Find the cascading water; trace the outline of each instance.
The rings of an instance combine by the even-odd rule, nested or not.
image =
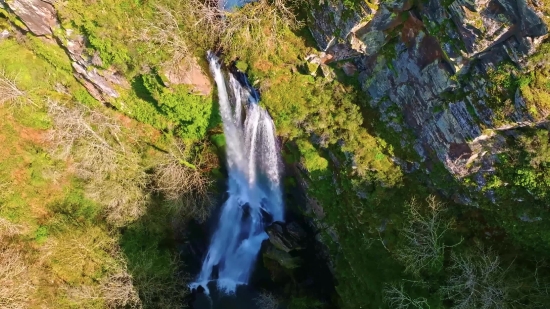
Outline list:
[[[227,84],[218,58],[209,51],[208,58],[210,68],[218,88],[219,102],[226,142],[228,177],[228,198],[222,207],[217,229],[213,236],[198,279],[191,287],[201,285],[206,288],[208,281],[216,280],[218,289],[227,293],[234,293],[238,285],[247,284],[263,240],[268,238],[264,228],[274,221],[284,221],[284,210],[280,185],[280,176],[281,166],[278,146],[273,122],[266,110],[259,106],[259,95],[248,83],[245,76],[229,73],[229,80]]]

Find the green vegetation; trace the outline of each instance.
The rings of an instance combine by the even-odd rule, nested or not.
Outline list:
[[[274,119],[288,170],[285,195],[288,208],[317,224],[316,236],[325,246],[335,278],[335,295],[320,295],[290,278],[283,288],[265,293],[257,301],[294,308],[470,308],[547,308],[550,301],[546,292],[550,274],[545,258],[550,252],[550,231],[546,225],[550,200],[550,136],[544,123],[550,107],[550,43],[544,43],[522,68],[508,63],[489,73],[488,102],[496,125],[509,124],[516,93],[522,94],[528,115],[542,124],[502,131],[506,146],[500,150],[493,170],[483,182],[476,178],[454,179],[440,162],[420,162],[411,142],[415,137],[406,128],[398,133],[379,120],[380,115],[369,107],[368,96],[361,91],[356,76],[345,76],[339,62],[325,65],[334,79],[311,75],[305,56],[317,52],[303,19],[308,2],[261,0],[225,14],[204,0],[158,1],[127,0],[103,1],[75,0],[55,3],[61,26],[50,39],[20,33],[0,41],[0,279],[0,308],[181,308],[185,303],[187,273],[177,251],[175,238],[181,238],[190,221],[205,222],[216,203],[215,178],[223,178],[219,156],[225,144],[217,109],[216,93],[200,94],[190,85],[169,82],[166,71],[173,68],[207,70],[204,56],[207,49],[222,53],[226,64],[242,70],[260,91],[263,105]],[[112,71],[130,82],[113,86],[120,95],[101,105],[75,77],[68,53],[57,44],[84,35],[83,56],[97,60],[86,69]],[[0,8],[0,29],[22,27],[21,20]],[[397,28],[390,35],[395,38],[381,50],[380,65],[396,56]],[[445,40],[450,21],[440,24],[424,21],[429,34]],[[374,8],[377,1],[345,0],[346,12],[358,11],[363,3]],[[404,116],[390,109],[392,121],[403,126]],[[468,199],[479,209],[457,204],[453,202]],[[399,165],[419,164],[405,174]],[[444,105],[434,108],[434,113],[447,109]]]
[[[187,131],[176,131],[177,127],[164,137],[151,126],[137,122],[99,104],[73,76],[69,57],[55,44],[27,35],[19,38],[0,41],[0,92],[0,112],[2,119],[0,138],[4,146],[0,152],[0,262],[0,307],[12,308],[181,308],[185,292],[183,277],[178,275],[183,263],[177,260],[169,220],[181,209],[152,193],[151,170],[158,165],[166,149],[180,133],[190,145],[205,137],[206,127],[209,123],[211,106],[201,96],[195,101],[182,87],[175,96],[189,98],[189,104],[195,103],[199,112],[208,113],[206,121]],[[197,161],[199,153],[187,154],[188,163],[209,170],[216,161]],[[160,111],[153,115],[161,115],[178,124],[185,121],[170,114],[167,107],[167,117]],[[160,96],[169,103],[175,100],[166,92]],[[196,186],[190,185],[188,192],[195,192]],[[157,101],[152,100],[146,104],[154,107]]]

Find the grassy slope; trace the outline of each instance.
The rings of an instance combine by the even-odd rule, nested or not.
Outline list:
[[[170,245],[171,231],[165,226],[169,215],[161,202],[152,201],[151,209],[143,219],[130,225],[124,234],[104,222],[101,206],[85,197],[83,183],[73,175],[71,160],[61,161],[53,159],[48,152],[47,133],[52,124],[46,112],[45,98],[67,101],[89,98],[87,92],[72,76],[68,58],[58,46],[29,36],[19,43],[14,40],[0,40],[0,68],[6,76],[13,77],[18,87],[27,93],[24,107],[18,107],[8,102],[0,106],[1,127],[0,134],[0,183],[2,190],[0,197],[0,217],[10,221],[4,225],[16,228],[16,234],[0,233],[0,243],[7,248],[13,248],[21,257],[21,278],[27,278],[28,289],[23,291],[26,295],[16,305],[32,308],[102,308],[106,306],[106,299],[101,291],[114,275],[128,273],[133,275],[135,288],[130,284],[129,289],[137,289],[141,295],[149,294],[164,301],[164,307],[169,307],[170,296],[166,296],[175,286],[173,280],[175,268],[172,249]],[[95,107],[121,123],[128,129],[137,133],[141,141],[156,144],[159,134],[155,129],[108,110],[91,100]],[[142,150],[143,161],[153,161],[159,153],[151,148]],[[2,285],[9,285],[11,278],[0,278]],[[64,95],[54,90],[60,87],[66,90]],[[148,245],[144,246],[135,242],[146,240]],[[3,257],[1,263],[6,263],[11,256]],[[23,286],[23,281],[16,284]]]

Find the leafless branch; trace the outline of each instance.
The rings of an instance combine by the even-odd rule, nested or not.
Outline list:
[[[438,269],[442,268],[444,251],[447,246],[443,239],[448,230],[453,229],[454,223],[452,220],[444,220],[443,215],[444,211],[443,204],[437,201],[434,196],[430,196],[427,200],[428,204],[428,209],[422,209],[420,204],[413,198],[409,204],[407,212],[408,220],[408,224],[403,230],[403,234],[405,238],[405,244],[396,250],[397,258],[405,264],[406,272],[418,275],[424,268]]]
[[[102,296],[105,301],[108,308],[141,308],[142,305],[137,292],[134,287],[133,278],[126,272],[123,272],[115,274],[109,276],[102,281],[101,288],[101,292]]]
[[[107,219],[115,225],[123,225],[134,220],[143,214],[148,197],[146,190],[149,179],[144,169],[140,164],[140,158],[137,152],[132,150],[132,146],[128,142],[136,139],[131,132],[123,131],[122,126],[111,117],[81,105],[70,107],[64,106],[53,100],[48,100],[48,112],[54,123],[53,129],[48,134],[52,154],[59,159],[67,159],[70,155],[74,160],[74,168],[77,176],[87,181],[86,190],[89,196],[104,206]],[[120,140],[123,134],[125,141]]]
[[[28,268],[20,251],[5,244],[0,244],[0,307],[7,309],[21,309],[28,308],[28,303],[29,297],[34,287],[29,279]]]
[[[4,218],[0,217],[0,242],[5,238],[9,238],[20,234],[23,232],[24,228],[23,226],[16,224],[15,224]]]
[[[208,167],[213,159],[211,153],[202,145],[194,146],[202,150],[197,154],[191,155],[187,145],[180,141],[176,141],[160,163],[156,166],[154,174],[155,190],[162,193],[166,199],[174,205],[178,211],[186,216],[191,216],[201,221],[206,219],[215,203],[211,193],[212,185],[212,181],[204,169]],[[188,160],[193,159],[191,163]]]
[[[404,288],[404,284],[402,282],[398,284],[391,284],[386,286],[384,290],[384,299],[391,309],[408,309],[412,308],[421,309],[429,309],[430,307],[426,298],[422,297],[417,298],[413,298],[406,292]]]
[[[448,279],[446,285],[441,288],[442,293],[455,304],[451,308],[458,309],[480,308],[487,309],[500,309],[513,308],[513,304],[510,295],[515,288],[506,277],[507,269],[502,269],[499,257],[489,250],[484,249],[481,245],[478,245],[478,249],[475,253],[468,255],[460,255],[454,254],[452,257],[453,266],[449,270],[453,273]]]

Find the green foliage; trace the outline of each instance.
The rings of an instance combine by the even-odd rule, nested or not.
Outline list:
[[[524,128],[516,132],[517,138],[509,137],[508,142],[510,149],[506,152],[499,155],[499,160],[495,175],[490,179],[485,187],[485,191],[491,190],[498,196],[499,206],[496,210],[493,204],[482,204],[495,220],[494,224],[503,227],[515,242],[541,252],[550,252],[550,247],[547,242],[550,238],[550,230],[540,223],[548,218],[546,209],[550,199],[550,162],[549,133],[546,129]]]
[[[289,309],[318,309],[323,308],[324,304],[318,300],[313,299],[306,297],[292,297],[288,306]]]
[[[318,152],[310,142],[302,140],[298,140],[297,145],[299,150],[302,158],[302,163],[308,171],[313,173],[319,171],[321,172],[326,170],[328,166],[328,161],[324,158],[320,156]]]
[[[342,151],[352,153],[359,173],[370,179],[384,182],[391,186],[400,181],[400,172],[390,160],[388,156],[392,156],[392,147],[383,141],[370,135],[363,126],[362,114],[357,103],[358,92],[337,82],[325,83],[308,75],[293,74],[289,72],[282,71],[271,78],[270,87],[263,92],[263,102],[273,116],[279,134],[290,140],[310,136],[318,146],[325,147],[340,144]]]
[[[35,231],[35,235],[34,237],[36,242],[37,242],[40,244],[44,243],[46,239],[47,239],[49,235],[49,231],[47,227],[45,226],[41,226]]]
[[[211,126],[212,110],[212,98],[202,96],[193,93],[188,86],[182,85],[178,85],[171,88],[167,88],[163,86],[157,76],[153,75],[147,75],[143,77],[145,87],[156,101],[156,107],[161,114],[174,125],[173,131],[178,135],[187,140],[201,140],[205,137],[207,129]]]
[[[128,261],[128,268],[135,281],[135,285],[145,308],[181,308],[187,290],[181,277],[177,277],[181,266],[175,255],[171,238],[171,229],[166,223],[173,215],[166,206],[155,200],[156,205],[152,205],[146,216],[138,222],[131,224],[122,235],[121,242],[121,248]]]
[[[62,200],[54,202],[49,206],[50,210],[55,214],[51,224],[53,230],[60,232],[65,232],[72,227],[90,225],[98,223],[99,216],[101,208],[95,203],[86,198],[83,191],[77,187],[74,187],[71,191],[67,192],[65,196]],[[75,181],[75,185],[79,184]]]
[[[126,73],[131,77],[139,69],[140,65],[158,61],[158,57],[137,40],[138,32],[141,27],[141,18],[152,18],[154,5],[148,2],[142,4],[133,0],[119,0],[108,2],[97,1],[93,2],[81,0],[69,2],[65,5],[56,6],[64,28],[74,30],[85,35],[88,39],[88,47],[91,55],[94,51],[98,51],[103,61],[103,67],[113,65],[120,71]]]

